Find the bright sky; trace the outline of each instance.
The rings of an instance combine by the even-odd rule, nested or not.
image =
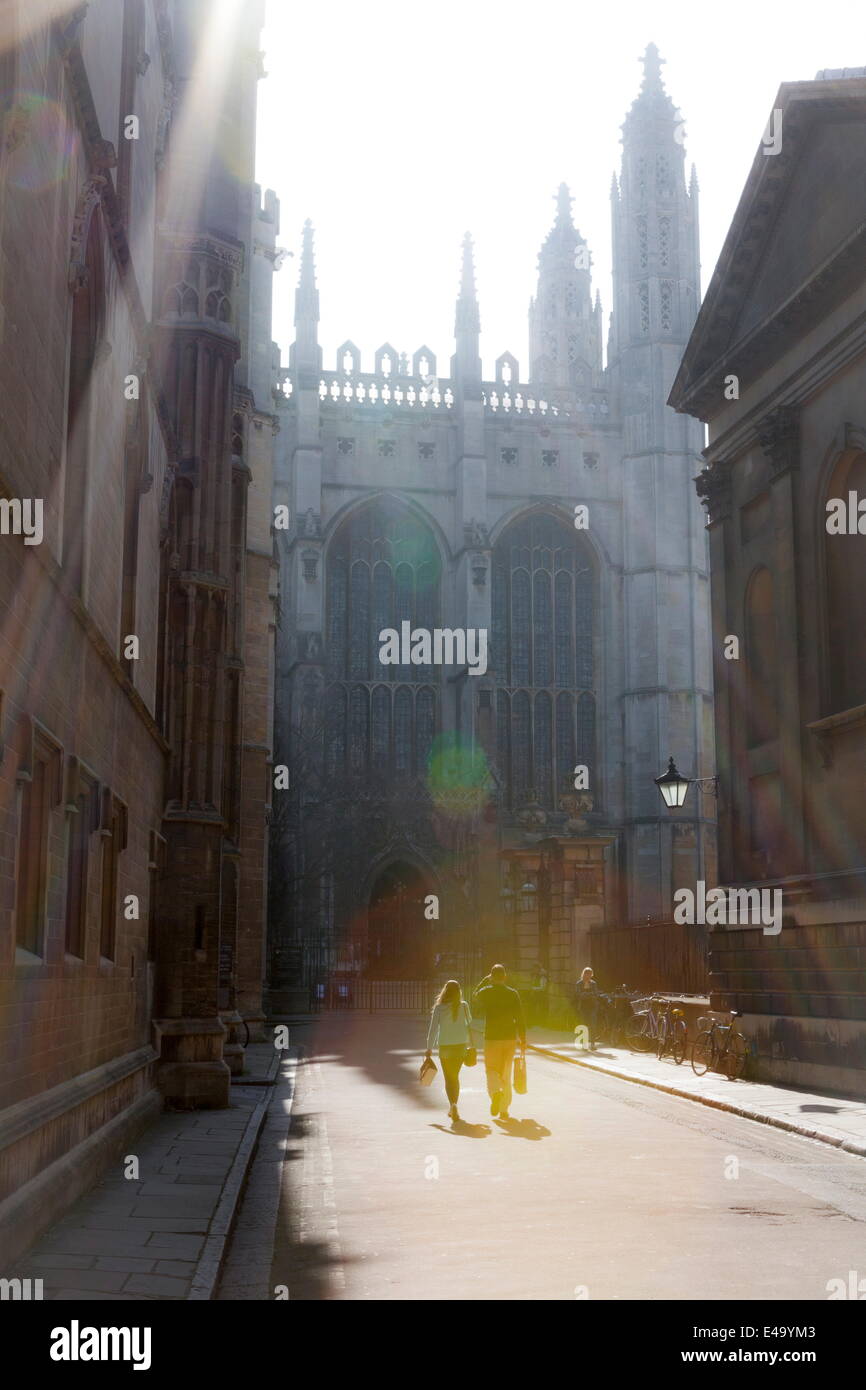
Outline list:
[[[288,362],[302,220],[314,222],[324,366],[334,368],[337,345],[350,338],[361,348],[363,370],[372,370],[373,351],[386,340],[409,354],[424,343],[437,354],[439,375],[448,375],[462,235],[469,229],[475,241],[485,377],[502,351],[513,351],[527,375],[527,304],[534,291],[538,250],[553,221],[555,189],[563,179],[572,188],[574,221],[590,245],[606,321],[611,310],[609,181],[620,160],[620,126],[641,85],[641,55],[651,39],[661,49],[665,86],[685,118],[686,177],[694,160],[701,189],[702,292],[707,285],[781,81],[812,79],[818,69],[866,64],[866,10],[852,0],[666,3],[481,0],[447,0],[412,5],[405,0],[268,0],[263,44],[268,78],[260,83],[257,179],[281,198],[281,244],[295,253],[276,276],[274,334]]]

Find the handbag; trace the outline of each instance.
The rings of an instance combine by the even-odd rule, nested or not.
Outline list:
[[[514,1092],[520,1095],[526,1094],[527,1088],[527,1078],[525,1053],[522,1052],[514,1057],[513,1084]]]
[[[433,1059],[429,1057],[425,1057],[421,1065],[419,1075],[420,1085],[427,1086],[431,1085],[434,1078],[437,1073],[438,1069]]]

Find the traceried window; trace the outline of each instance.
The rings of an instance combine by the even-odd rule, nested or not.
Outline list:
[[[532,792],[547,809],[557,809],[560,799],[574,790],[574,766],[585,763],[590,770],[590,783],[598,805],[594,677],[594,576],[590,554],[576,533],[558,518],[540,512],[510,525],[494,549],[492,627],[490,661],[496,682],[497,758],[508,804],[513,810],[526,803]]]
[[[327,635],[329,684],[325,704],[326,769],[329,775],[371,779],[395,774],[402,777],[423,776],[438,723],[438,684],[435,667],[407,664],[385,665],[380,660],[380,632],[389,627],[401,635],[401,623],[430,630],[440,625],[440,555],[429,527],[387,498],[368,504],[343,523],[329,550],[327,565]]]
[[[639,157],[635,167],[635,184],[638,201],[643,204],[646,200],[646,159],[643,157]]]
[[[656,190],[658,198],[672,198],[674,193],[670,162],[666,154],[658,154],[656,160]]]
[[[643,283],[638,286],[638,293],[640,316],[640,330],[642,334],[649,334],[649,289],[647,283]]]
[[[661,328],[663,332],[670,332],[672,328],[673,302],[673,286],[671,282],[663,281],[660,286],[660,310]]]
[[[637,231],[639,255],[639,264],[641,269],[646,269],[648,261],[648,241],[647,222],[646,217],[641,217],[637,219]]]
[[[663,267],[668,267],[670,258],[670,245],[671,219],[668,217],[663,217],[659,219],[658,228],[660,265]]]

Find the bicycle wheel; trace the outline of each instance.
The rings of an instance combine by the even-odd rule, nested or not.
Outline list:
[[[626,1032],[626,1040],[629,1046],[636,1052],[642,1052],[648,1050],[650,1039],[647,1032],[648,1015],[638,1014],[628,1021]]]
[[[657,1040],[656,1045],[656,1052],[659,1059],[663,1058],[669,1046],[669,1023],[666,1017],[663,1016],[659,1023]]]
[[[696,1038],[692,1047],[691,1063],[693,1071],[697,1076],[703,1075],[714,1066],[716,1057],[716,1049],[712,1032],[708,1030],[700,1033]]]
[[[671,1045],[671,1050],[674,1061],[678,1065],[682,1064],[685,1057],[687,1044],[687,1030],[685,1022],[679,1018],[674,1024],[673,1035]]]
[[[729,1079],[734,1080],[739,1079],[744,1071],[747,1053],[747,1044],[743,1035],[733,1031],[729,1034],[727,1051],[723,1059],[724,1070]]]

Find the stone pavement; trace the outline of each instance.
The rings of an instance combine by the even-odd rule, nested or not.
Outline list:
[[[546,1054],[560,1056],[570,1062],[657,1089],[830,1144],[860,1156],[866,1156],[866,1100],[848,1099],[743,1079],[733,1082],[713,1072],[698,1078],[691,1070],[688,1053],[684,1062],[678,1067],[670,1057],[660,1060],[653,1054],[636,1054],[629,1049],[600,1045],[594,1052],[578,1047],[570,1033],[536,1027],[528,1030],[527,1038],[530,1048]]]
[[[130,1146],[138,1162],[138,1179],[125,1178],[123,1162],[78,1200],[61,1221],[50,1227],[4,1276],[42,1279],[45,1300],[178,1300],[211,1298],[244,1179],[267,1108],[279,1058],[271,1043],[249,1044],[246,1053],[247,1075],[232,1084],[230,1106],[225,1110],[166,1112]]]

